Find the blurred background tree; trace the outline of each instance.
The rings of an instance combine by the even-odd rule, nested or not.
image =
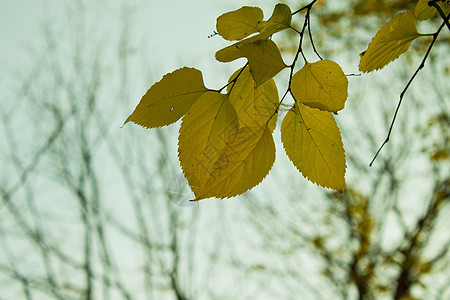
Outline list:
[[[347,158],[347,187],[345,193],[311,193],[309,184],[297,182],[294,174],[277,175],[281,185],[290,187],[289,196],[265,201],[250,194],[245,203],[258,232],[264,237],[262,248],[278,263],[264,269],[282,279],[276,285],[285,285],[285,291],[296,291],[292,294],[303,294],[306,299],[443,299],[450,297],[449,256],[450,234],[448,228],[450,189],[449,141],[449,129],[448,74],[449,60],[444,54],[448,46],[448,31],[441,39],[424,72],[408,91],[406,103],[400,112],[401,118],[394,128],[395,135],[371,169],[368,164],[387,133],[401,91],[419,64],[430,40],[415,44],[412,52],[379,73],[350,78],[350,96],[345,109],[337,118],[343,135]],[[312,15],[316,22],[312,28],[313,37],[319,50],[324,58],[338,58],[355,66],[360,58],[356,54],[363,51],[380,26],[398,11],[414,8],[416,1],[349,1],[345,3],[333,1],[319,1],[321,8]],[[287,38],[284,48],[295,47],[296,43]],[[437,18],[432,23],[438,24],[443,21]],[[314,262],[310,269],[307,262]],[[354,67],[347,73],[354,73]]]
[[[343,135],[347,158],[347,188],[344,194],[330,192],[306,182],[284,156],[281,144],[277,145],[278,159],[267,180],[253,191],[239,197],[221,202],[208,200],[189,206],[187,185],[183,183],[176,155],[176,127],[148,131],[130,126],[118,129],[145,89],[160,78],[156,63],[162,58],[152,56],[139,41],[131,38],[133,30],[140,25],[132,22],[139,8],[124,1],[113,14],[115,30],[99,30],[100,15],[88,13],[93,1],[65,2],[61,11],[66,20],[63,27],[49,21],[43,28],[43,50],[32,49],[32,68],[17,75],[16,91],[11,100],[1,95],[2,165],[0,219],[0,299],[356,299],[446,299],[450,298],[449,211],[450,186],[448,74],[450,70],[448,51],[448,32],[442,35],[426,66],[409,91],[390,142],[372,168],[367,165],[386,134],[401,90],[421,60],[427,41],[413,44],[414,49],[382,71],[350,79],[350,96],[345,110],[336,117]],[[347,73],[356,73],[359,56],[376,32],[395,12],[413,7],[416,1],[322,1],[312,9],[312,36],[321,55],[338,61]],[[297,41],[287,34],[279,37],[287,54]],[[269,16],[275,1],[244,3],[261,5]],[[236,1],[226,4],[227,11],[245,5]],[[310,2],[285,1],[294,9]],[[217,41],[205,37],[206,48]]]

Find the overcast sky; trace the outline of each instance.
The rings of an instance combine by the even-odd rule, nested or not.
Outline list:
[[[147,41],[151,51],[148,55],[162,64],[179,56],[190,57],[202,57],[206,54],[215,52],[216,48],[226,43],[220,39],[210,39],[206,38],[215,30],[215,20],[217,16],[226,11],[238,8],[243,4],[239,1],[217,1],[195,0],[186,1],[180,0],[151,1],[135,0],[128,1],[114,0],[110,1],[98,0],[84,0],[86,15],[97,19],[99,25],[103,31],[113,34],[117,24],[121,9],[125,5],[133,11],[132,28],[134,37]],[[0,59],[0,66],[3,72],[8,67],[14,67],[21,63],[30,56],[29,48],[35,48],[39,45],[45,24],[62,25],[66,18],[64,14],[66,1],[52,0],[0,0],[0,39],[2,43]],[[212,47],[203,47],[210,43]]]

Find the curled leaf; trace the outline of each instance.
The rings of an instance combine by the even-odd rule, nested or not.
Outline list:
[[[231,38],[238,39],[245,37],[251,33],[259,31],[260,33],[219,50],[215,54],[216,59],[221,62],[230,62],[245,56],[240,50],[244,46],[258,41],[267,39],[272,35],[277,32],[290,27],[291,19],[292,17],[290,8],[285,4],[280,3],[275,6],[273,13],[270,19],[266,21],[258,21],[256,27],[255,31],[253,27],[255,23],[255,20],[259,20],[259,15],[256,19],[256,10],[251,14],[249,9],[230,12],[231,15],[227,16],[226,19],[234,19],[239,18],[239,25],[233,24],[231,28],[225,29],[226,28],[221,29],[222,33],[224,32],[225,36],[219,32],[219,25],[217,26],[219,34],[221,34],[225,38],[231,40]],[[243,16],[244,12],[250,16],[248,21],[243,21]],[[243,27],[242,22],[252,23]],[[225,27],[222,23],[226,24],[221,21],[220,28]],[[239,30],[234,28],[240,28]]]
[[[291,27],[291,23],[292,15],[291,10],[288,5],[282,3],[278,3],[275,7],[272,15],[269,20],[259,23],[257,27],[259,32],[271,35],[282,30],[286,29]]]
[[[217,51],[215,55],[216,60],[220,61],[221,62],[230,62],[242,57],[246,57],[245,56],[240,49],[246,44],[250,44],[257,41],[266,39],[270,36],[259,34],[238,42],[232,45],[226,47]]]
[[[252,43],[247,43],[243,45],[240,49],[244,56],[248,58],[250,69],[252,75],[255,80],[257,87],[273,77],[286,67],[286,64],[284,63],[279,50],[276,44],[271,40],[258,40]]]

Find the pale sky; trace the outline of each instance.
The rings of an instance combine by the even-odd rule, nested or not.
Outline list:
[[[36,56],[46,50],[43,40],[45,25],[50,23],[53,30],[64,32],[68,21],[67,14],[72,13],[65,8],[80,2],[85,3],[83,15],[88,20],[89,34],[96,37],[88,41],[109,41],[106,47],[118,36],[121,25],[123,6],[131,10],[130,29],[129,37],[142,49],[133,49],[148,65],[139,65],[135,68],[151,68],[154,81],[158,81],[163,75],[183,66],[191,66],[202,70],[206,86],[217,89],[224,84],[233,70],[243,65],[243,60],[229,64],[223,64],[214,60],[214,54],[218,49],[230,44],[219,37],[207,38],[215,29],[215,19],[222,13],[239,8],[244,5],[254,5],[258,2],[264,11],[265,18],[269,17],[275,1],[252,1],[230,0],[226,1],[214,0],[79,0],[25,0],[0,0],[0,79],[1,101],[8,103],[17,100],[14,96],[18,85],[36,61]],[[312,198],[322,190],[306,181],[288,160],[280,143],[279,127],[273,135],[277,146],[277,159],[273,169],[262,183],[255,190],[265,194],[267,199],[277,199],[283,196],[284,191],[280,184],[296,186],[298,182],[310,185],[312,189],[304,191]],[[222,201],[206,200],[200,205],[205,210],[219,209],[237,214],[242,211],[242,203],[236,198]],[[131,93],[134,93],[130,106],[119,113],[119,117],[124,120],[138,102],[141,96],[150,86],[141,84],[141,73],[137,73]],[[112,122],[112,134],[123,135],[128,132],[142,130],[136,126],[129,124],[125,129],[120,129],[120,119],[117,123]],[[120,210],[121,195],[113,187],[108,190],[112,197],[105,197],[116,210]],[[351,83],[356,86],[367,80],[368,76],[350,79]],[[401,86],[391,91],[393,105],[395,105]],[[61,36],[61,42],[70,47],[71,36]],[[210,245],[211,227],[203,238],[206,245]],[[370,160],[372,153],[365,153],[365,167]],[[241,257],[254,255],[246,250],[240,252]],[[238,228],[233,234],[239,237],[244,234]],[[350,73],[356,71],[356,65],[346,69]],[[347,106],[355,105],[355,99],[350,98]],[[347,177],[356,177],[349,168]],[[129,256],[128,249],[123,248],[124,257]],[[380,143],[385,134],[384,129],[380,134]],[[106,179],[112,178],[116,174],[106,174]],[[354,121],[350,126],[357,127],[361,125]],[[346,120],[344,111],[338,118]],[[0,132],[0,148],[2,144],[2,132]],[[155,135],[154,131],[149,131],[148,135]],[[413,191],[417,197],[417,186]],[[364,119],[371,118],[369,113]],[[353,150],[348,147],[348,154]],[[116,49],[105,49],[112,52]],[[114,60],[110,64],[118,64]],[[232,226],[227,230],[234,230]]]
[[[215,29],[215,19],[224,12],[236,9],[243,5],[241,1],[236,0],[220,1],[196,0],[187,1],[179,0],[151,1],[139,0],[124,1],[118,0],[83,0],[86,15],[93,20],[98,20],[98,24],[94,24],[95,30],[100,34],[116,35],[119,28],[120,12],[124,6],[131,10],[133,17],[130,25],[131,31],[131,38],[137,39],[148,52],[147,58],[149,62],[157,62],[161,70],[162,75],[182,65],[213,67],[214,71],[205,69],[205,82],[217,72],[217,68],[223,68],[228,71],[234,68],[214,61],[214,52],[229,43],[218,37],[208,39]],[[0,84],[10,85],[7,74],[12,70],[18,70],[24,71],[29,65],[30,58],[38,51],[43,49],[42,40],[45,25],[52,24],[52,27],[63,27],[66,21],[65,8],[67,3],[77,3],[77,1],[43,0],[0,0],[0,39],[2,43],[0,50]],[[272,2],[262,5],[266,16],[270,16]],[[252,5],[254,1],[247,1],[245,5]],[[224,75],[228,72],[218,72]]]

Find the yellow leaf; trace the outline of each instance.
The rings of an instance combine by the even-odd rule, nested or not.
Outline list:
[[[314,108],[310,108],[297,102],[286,115],[281,126],[281,139],[286,153],[292,162],[299,171],[312,182],[328,188],[343,191],[345,187],[345,169],[346,171],[345,156],[341,135],[336,123],[330,112],[322,111]]]
[[[178,155],[183,172],[190,186],[196,197],[202,194],[207,183],[210,179],[213,167],[217,160],[221,151],[231,138],[235,136],[239,126],[237,116],[235,111],[227,96],[216,92],[211,91],[204,94],[189,110],[184,117],[180,129],[178,148]]]
[[[263,19],[263,14],[262,10],[258,7],[251,7],[245,6],[237,10],[225,13],[218,17],[216,25],[217,31],[224,39],[230,40],[239,40],[244,38],[253,33],[258,32],[257,26]]]
[[[215,55],[216,60],[220,61],[221,62],[230,62],[245,56],[241,51],[240,49],[243,45],[252,43],[261,40],[267,39],[270,35],[263,34],[259,34],[238,42],[217,51]]]
[[[260,183],[267,175],[272,167],[275,160],[275,147],[272,135],[270,129],[266,126],[257,128],[242,127],[237,133],[226,145],[222,150],[216,162],[213,167],[212,172],[207,183],[201,193],[196,195],[196,200],[212,197],[223,198],[233,197],[243,193]]]
[[[438,4],[441,8],[444,14],[444,15],[448,16],[448,15],[450,12],[450,4],[447,0],[446,2],[439,2]]]
[[[224,63],[233,61],[239,58],[244,57],[240,50],[239,49],[239,42],[234,44],[226,47],[219,50],[215,53],[215,57],[217,61],[222,62]]]
[[[272,78],[287,66],[285,64],[283,61],[279,50],[276,44],[271,40],[265,40],[258,40],[252,43],[247,43],[241,46],[239,49],[248,59],[249,64],[251,73],[255,81],[257,86],[261,85],[263,83]]]
[[[428,4],[429,0],[419,0],[415,7],[414,14],[417,20],[426,20],[431,18],[435,16],[437,12],[436,8],[432,6],[428,6]],[[446,16],[449,13],[450,9],[450,5],[445,2],[438,2],[436,3],[440,6]]]
[[[277,32],[290,27],[291,19],[292,15],[289,7],[285,4],[280,3],[275,6],[273,13],[270,19],[267,21],[260,22],[257,28],[261,32],[259,34],[238,42],[232,45],[226,47],[217,51],[215,55],[216,59],[221,62],[230,62],[245,56],[240,50],[242,46],[256,42],[256,41],[268,39],[270,36]]]
[[[344,108],[346,100],[348,96],[348,80],[341,68],[338,64],[330,60],[322,60],[314,63],[306,63],[303,68],[293,75],[291,83],[291,89],[296,101],[311,107],[333,112],[339,111]]]
[[[436,12],[437,12],[435,8],[433,7],[428,6],[428,4],[429,0],[419,0],[415,8],[414,13],[417,20],[424,20],[429,19],[435,16]]]
[[[253,109],[255,109],[257,114],[261,115],[261,120],[266,120],[264,119],[269,118],[268,126],[272,133],[275,128],[276,128],[278,113],[279,100],[278,91],[274,80],[271,79],[265,83],[257,88],[255,94],[255,105]],[[256,121],[255,124],[259,124]]]
[[[283,3],[278,3],[275,7],[272,15],[269,20],[261,22],[258,26],[258,30],[262,33],[271,35],[282,30],[286,29],[291,27],[292,14],[289,6]]]
[[[368,72],[382,68],[408,50],[409,47],[413,40],[420,36],[416,29],[416,20],[413,13],[408,11],[397,14],[386,24],[379,30],[369,45],[367,50],[362,54],[359,66],[359,70],[363,72]]]
[[[124,124],[130,121],[138,125],[148,128],[158,127],[168,125],[180,119],[197,100],[208,90],[204,85],[201,72],[197,69],[184,67],[167,74],[158,82],[151,87],[142,98],[131,115],[127,119]]]
[[[244,70],[237,70],[230,78],[230,82],[235,79],[240,72],[240,74],[235,83],[228,86],[230,101],[235,109],[239,120],[239,127],[241,128],[246,127],[259,128],[268,124],[272,132],[276,128],[277,110],[279,100],[277,88],[273,79],[270,80],[256,88],[256,83],[251,75],[248,67],[245,67]]]

